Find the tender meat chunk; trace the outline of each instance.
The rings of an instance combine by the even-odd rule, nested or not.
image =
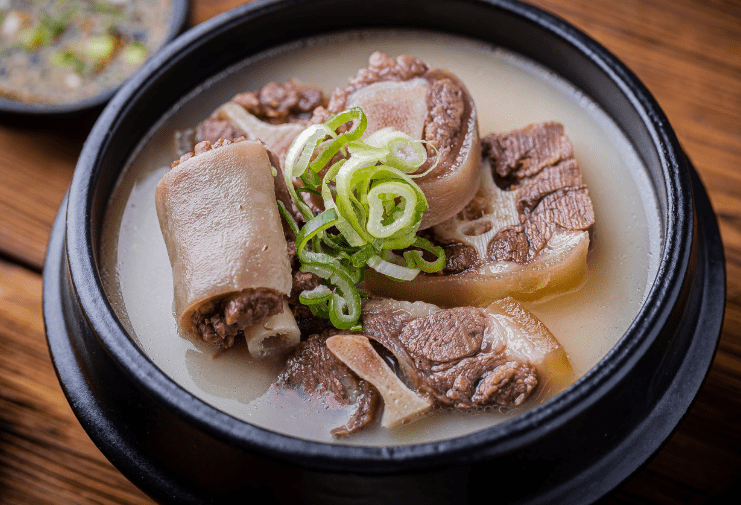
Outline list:
[[[460,273],[470,269],[480,263],[476,249],[470,246],[458,243],[454,243],[443,247],[446,255],[446,264],[441,273],[445,275]]]
[[[440,403],[464,409],[479,408],[491,405],[511,407],[519,405],[527,399],[538,383],[537,371],[530,363],[518,361],[508,361],[500,354],[483,352],[474,357],[464,359],[447,369],[430,374],[425,384]]]
[[[485,173],[478,192],[460,213],[449,221],[435,227],[432,240],[450,250],[452,257],[447,263],[445,273],[459,273],[487,262],[509,261],[524,264],[533,261],[546,246],[554,234],[563,231],[574,232],[589,231],[594,222],[594,210],[577,162],[573,157],[573,146],[564,133],[563,125],[557,123],[539,123],[501,135],[490,135],[482,140],[482,152],[490,161],[492,173]],[[474,245],[477,249],[464,249]]]
[[[519,405],[527,399],[538,383],[538,372],[530,362],[509,355],[502,339],[494,342],[485,337],[490,322],[482,309],[467,307],[439,310],[428,304],[401,302],[390,300],[374,300],[365,305],[361,318],[366,335],[386,347],[396,358],[402,375],[409,386],[433,399],[439,405],[467,409],[483,408],[490,405],[507,406]]]
[[[333,328],[311,336],[297,347],[289,357],[286,369],[279,377],[278,385],[300,389],[306,394],[339,405],[356,404],[354,413],[346,425],[332,430],[336,436],[344,436],[375,422],[380,394],[389,403],[414,399],[419,405],[406,409],[393,405],[385,410],[383,425],[389,427],[416,418],[432,406],[463,409],[479,409],[495,406],[511,407],[520,405],[529,398],[543,377],[548,384],[555,384],[558,392],[574,377],[563,348],[543,324],[512,298],[496,301],[487,308],[461,307],[446,310],[423,302],[408,302],[389,299],[371,299],[364,304],[361,317],[364,328],[362,335]]]
[[[535,367],[530,364],[525,364],[515,361],[511,361],[497,367],[482,379],[471,398],[474,404],[505,405],[520,405],[537,384],[537,376]]]
[[[305,122],[316,107],[327,104],[322,91],[318,88],[301,84],[296,81],[289,81],[282,83],[270,82],[259,90],[238,94],[231,100],[240,105],[251,114],[264,121],[276,124],[291,122]]]
[[[355,77],[351,78],[347,87],[341,90],[336,90],[330,100],[329,109],[337,108],[337,102],[342,102],[341,107],[346,99],[348,94],[368,85],[382,81],[405,81],[422,76],[429,70],[429,66],[414,56],[402,55],[395,59],[389,55],[379,52],[373,52],[369,59],[369,65],[359,70]]]
[[[555,164],[562,160],[573,158],[573,146],[564,133],[563,125],[553,122],[530,125],[522,129],[499,135],[490,135],[482,139],[482,153],[492,161],[492,166],[498,182],[503,181],[505,189],[510,183],[535,175],[547,166]]]
[[[283,83],[271,82],[258,90],[237,94],[231,101],[224,104],[198,126],[193,137],[193,142],[209,141],[214,144],[219,138],[230,139],[242,136],[252,139],[260,140],[271,150],[275,151],[280,159],[285,155],[285,151],[293,138],[309,122],[313,109],[327,104],[327,99],[320,89],[293,81]],[[189,150],[178,147],[184,151]]]
[[[354,334],[345,334],[331,337],[325,342],[330,351],[360,377],[369,382],[379,391],[384,403],[384,408],[381,425],[386,428],[392,428],[399,425],[417,420],[429,412],[433,405],[432,401],[421,396],[408,388],[397,376],[374,348],[367,337]]]
[[[415,360],[418,367],[424,370],[429,370],[436,364],[458,360],[471,355],[480,349],[486,324],[486,319],[479,309],[471,307],[459,307],[437,312],[428,316],[411,321],[405,325],[399,336],[402,343],[407,349]]]
[[[334,401],[338,406],[356,405],[355,411],[346,424],[331,431],[336,436],[345,436],[357,431],[375,422],[380,398],[378,391],[368,382],[359,378],[343,363],[330,352],[326,345],[326,341],[333,332],[312,335],[295,349],[288,358],[286,368],[277,381],[278,385],[302,390],[309,397],[327,400]]]
[[[589,230],[594,222],[594,211],[586,187],[582,186],[571,186],[564,188],[560,188],[544,197],[532,213],[526,212],[523,216],[523,222],[520,226],[502,229],[489,243],[488,248],[489,258],[498,261],[514,261],[518,263],[528,263],[537,253],[545,248],[556,229],[572,231],[584,231]]]
[[[191,316],[191,320],[201,338],[207,343],[225,348],[231,347],[237,334],[243,329],[262,322],[272,315],[283,312],[283,295],[271,289],[258,288],[244,290],[238,294],[207,302],[197,309]]]
[[[425,133],[424,138],[430,142],[426,147],[429,156],[434,156],[435,152],[440,153],[440,161],[449,160],[457,154],[456,140],[462,128],[463,119],[465,115],[465,99],[463,89],[450,78],[441,78],[433,81],[429,98],[430,106],[425,124]]]
[[[494,238],[488,243],[488,257],[495,261],[513,261],[519,263],[525,263],[529,260],[530,242],[522,226],[517,227],[510,227],[500,230]]]
[[[211,117],[204,121],[196,133],[196,138],[202,141],[216,142],[219,138],[227,138],[229,139],[244,136],[244,133],[227,121],[216,117]]]
[[[546,167],[526,184],[522,188],[518,194],[517,203],[518,212],[522,214],[533,211],[544,198],[562,188],[582,186],[582,179],[578,164],[575,159],[570,159],[551,166]]]
[[[296,122],[307,123],[311,113],[316,107],[326,104],[326,99],[320,89],[290,81],[285,83],[279,83],[271,82],[259,90],[237,94],[232,100],[258,119],[273,124],[279,124]],[[206,140],[213,142],[220,138],[234,138],[246,134],[227,120],[214,115],[205,120],[199,127],[196,133],[196,139],[200,141]]]

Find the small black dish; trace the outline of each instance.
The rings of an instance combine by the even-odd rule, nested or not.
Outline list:
[[[51,104],[36,104],[7,99],[0,97],[0,114],[3,118],[28,123],[36,119],[54,120],[80,117],[81,116],[96,115],[115,94],[125,81],[123,81],[116,87],[107,89],[97,96],[75,103],[55,105]],[[172,0],[171,16],[169,29],[163,47],[176,38],[185,28],[188,21],[189,9],[189,0]],[[139,71],[143,71],[140,67]]]
[[[627,68],[595,41],[563,21],[539,9],[511,0],[412,0],[406,1],[291,0],[253,2],[193,28],[159,53],[119,91],[101,115],[83,149],[69,193],[54,226],[44,272],[44,317],[51,356],[63,389],[77,417],[97,446],[127,478],[161,503],[242,503],[267,494],[280,503],[467,503],[483,496],[508,503],[592,503],[620,484],[662,447],[690,407],[710,367],[720,334],[725,300],[725,267],[718,226],[704,188],[684,154],[669,123],[653,97]],[[564,77],[605,110],[625,133],[643,160],[656,193],[664,239],[657,278],[634,322],[608,355],[564,393],[507,422],[460,438],[410,446],[374,447],[344,446],[307,441],[261,429],[216,410],[182,389],[150,362],[123,329],[106,297],[99,274],[98,251],[103,214],[121,169],[142,136],[177,100],[210,77],[249,56],[284,43],[334,31],[374,27],[425,29],[470,37],[520,53]]]

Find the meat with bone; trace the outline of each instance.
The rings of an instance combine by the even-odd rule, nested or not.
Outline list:
[[[351,334],[331,336],[326,342],[327,348],[354,372],[364,379],[372,383],[379,391],[384,401],[384,410],[381,423],[383,427],[390,428],[416,420],[432,409],[433,401],[416,394],[405,386],[373,348],[367,337]]]
[[[473,409],[495,406],[511,407],[521,405],[531,394],[541,379],[538,373],[554,374],[571,373],[564,351],[545,327],[530,327],[526,330],[512,320],[501,322],[494,319],[489,309],[462,307],[451,309],[432,309],[429,304],[410,303],[378,298],[367,303],[363,310],[363,321],[366,335],[380,343],[395,355],[401,374],[410,387],[433,399],[437,405],[465,409]],[[534,337],[550,342],[552,347],[540,355],[536,352],[528,354],[520,353],[519,348],[529,346]],[[566,367],[543,367],[542,373],[537,366],[555,360],[565,360]],[[430,314],[420,317],[413,317],[425,311]]]
[[[375,294],[409,300],[422,300],[442,306],[464,305],[485,306],[495,299],[511,295],[523,299],[533,299],[573,288],[584,278],[589,240],[589,231],[594,221],[594,211],[577,162],[573,157],[573,148],[561,124],[543,123],[505,134],[488,136],[482,142],[490,169],[482,170],[478,191],[462,211],[450,219],[433,227],[426,236],[446,250],[446,266],[441,274],[421,275],[407,283],[388,283],[372,271],[366,277],[366,287]]]
[[[248,139],[262,141],[270,151],[274,153],[282,164],[286,152],[292,141],[307,125],[314,109],[328,102],[320,89],[293,81],[283,83],[270,82],[259,90],[237,94],[228,102],[221,106],[199,126],[195,136],[197,141],[207,140],[214,143],[218,138],[233,138],[244,136]]]
[[[334,329],[310,337],[293,352],[278,383],[300,389],[310,396],[328,395],[342,405],[350,404],[358,397],[380,393],[384,400],[383,426],[390,427],[419,418],[434,406],[470,410],[493,406],[512,407],[522,405],[539,386],[542,394],[556,394],[574,378],[563,347],[541,322],[511,297],[493,303],[485,309],[466,307],[444,309],[422,302],[413,303],[388,299],[372,299],[362,309],[363,335],[349,335]],[[337,435],[350,433],[372,423],[374,400],[358,400],[355,412],[346,426],[332,432]],[[393,355],[395,363],[393,372],[381,356],[387,352]],[[380,353],[368,343],[368,338],[380,345]],[[357,380],[356,374],[368,383],[367,387]]]
[[[333,435],[340,437],[351,434],[373,423],[380,403],[380,397],[377,389],[367,381],[360,378],[328,349],[326,343],[333,331],[313,335],[301,343],[288,357],[285,369],[276,382],[281,386],[289,386],[299,390],[311,398],[325,400],[327,396],[341,406],[356,404],[355,411],[346,424],[332,430]]]
[[[453,74],[432,67],[412,56],[402,55],[395,59],[383,53],[376,52],[371,55],[368,66],[360,70],[345,88],[335,90],[327,109],[317,108],[312,121],[321,123],[330,115],[355,106],[362,107],[368,121],[365,137],[384,127],[392,127],[410,136],[427,142],[428,160],[417,172],[421,173],[429,168],[437,152],[440,156],[437,166],[426,175],[415,180],[423,191],[431,207],[424,213],[420,229],[425,229],[449,218],[459,212],[475,193],[481,165],[476,110],[472,99],[465,87]]]
[[[244,333],[251,355],[260,357],[294,346],[299,341],[299,330],[287,304],[292,282],[287,246],[278,211],[271,167],[267,153],[262,143],[239,139],[221,140],[212,145],[208,142],[199,143],[195,152],[184,155],[158,183],[156,191],[157,213],[173,271],[174,301],[178,325],[184,332],[221,347],[229,347],[240,332]]]

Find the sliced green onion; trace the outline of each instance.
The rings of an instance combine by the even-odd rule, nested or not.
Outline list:
[[[299,231],[299,227],[294,218],[287,209],[284,204],[280,200],[276,200],[279,210],[283,218],[285,219],[294,235],[298,235]]]
[[[421,166],[427,159],[426,152],[421,143],[401,138],[397,138],[390,141],[388,145],[390,153],[387,159],[387,163],[392,166],[402,169],[408,167],[415,170]]]
[[[360,296],[355,285],[356,283],[344,272],[331,266],[309,263],[301,266],[301,271],[313,273],[318,276],[326,280],[335,288],[332,292],[332,297],[329,301],[329,319],[336,328],[343,329],[347,329],[356,325],[360,315]]]
[[[333,132],[342,125],[351,121],[355,123],[352,129],[337,136],[329,145],[324,148],[319,156],[312,162],[311,167],[313,172],[318,173],[345,144],[359,139],[364,132],[367,126],[367,118],[360,107],[356,107],[344,111],[329,118],[325,124],[326,127]]]
[[[83,44],[85,56],[96,65],[103,66],[111,59],[118,45],[118,40],[113,34],[101,34],[90,37]]]
[[[422,249],[435,255],[436,259],[432,261],[424,260],[423,255],[420,251],[412,250],[404,252],[404,256],[409,266],[413,266],[424,272],[429,273],[440,271],[445,267],[446,259],[445,253],[442,247],[433,245],[431,242],[418,236],[413,246]]]
[[[355,326],[360,316],[361,308],[360,297],[353,281],[350,277],[346,276],[339,271],[335,271],[329,280],[336,288],[329,305],[330,311],[330,320],[335,327],[341,329],[347,329]]]
[[[386,238],[401,230],[414,225],[413,220],[416,200],[416,196],[412,188],[407,185],[395,181],[393,182],[385,182],[374,186],[368,193],[367,197],[369,210],[367,228],[370,234],[377,238]],[[402,200],[400,204],[402,209],[399,215],[391,215],[391,223],[383,224],[383,217],[387,214],[384,202],[381,198],[382,195],[392,195],[392,200],[397,197]],[[399,207],[393,206],[394,210]]]
[[[419,274],[420,270],[406,267],[387,261],[376,255],[372,257],[368,260],[368,265],[375,270],[380,273],[395,280],[404,281],[408,281],[414,279]]]
[[[325,285],[320,285],[311,290],[304,290],[299,296],[300,302],[305,305],[313,305],[330,301],[333,295],[332,291]]]
[[[338,220],[337,212],[333,209],[328,209],[313,218],[301,228],[296,237],[296,245],[297,251],[302,250],[310,239],[319,233],[336,224]]]
[[[420,271],[433,272],[445,267],[444,250],[416,236],[422,217],[428,206],[424,193],[413,179],[421,175],[413,175],[427,160],[426,142],[414,140],[402,132],[384,128],[361,140],[367,126],[367,119],[361,108],[355,107],[335,115],[322,124],[311,125],[296,137],[287,151],[283,173],[292,200],[303,216],[305,223],[300,229],[283,204],[279,205],[282,214],[296,235],[296,248],[302,271],[313,273],[323,279],[324,285],[300,294],[299,300],[310,307],[313,314],[330,319],[335,327],[343,329],[357,328],[360,314],[360,295],[356,285],[362,281],[366,269],[370,267],[395,280],[412,280]],[[299,194],[321,195],[325,210],[316,216]],[[435,255],[433,262],[424,259],[424,252]],[[410,248],[415,248],[400,255],[391,251]],[[338,153],[342,155],[342,159],[329,166]],[[339,128],[349,124],[345,132],[337,132]]]

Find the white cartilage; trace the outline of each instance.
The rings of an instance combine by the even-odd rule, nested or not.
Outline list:
[[[283,313],[272,315],[262,323],[257,324],[243,330],[250,355],[257,359],[272,355],[284,353],[299,344],[300,339],[300,331],[293,315],[286,301],[283,301]]]
[[[405,386],[373,348],[366,337],[359,335],[337,335],[327,339],[326,344],[330,351],[360,377],[368,381],[378,389],[384,400],[384,411],[381,423],[384,427],[389,428],[410,422],[417,419],[427,413],[432,407],[432,402],[428,399],[420,396]]]

